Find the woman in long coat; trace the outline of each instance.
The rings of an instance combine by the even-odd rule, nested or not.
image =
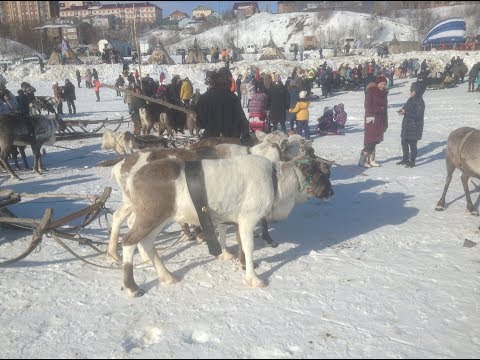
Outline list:
[[[364,147],[361,153],[358,165],[365,167],[376,167],[380,166],[375,160],[376,145],[383,141],[383,135],[388,127],[388,114],[387,110],[388,106],[387,93],[385,89],[387,81],[385,76],[379,76],[374,83],[368,84],[366,88],[365,104],[364,137]]]
[[[270,89],[270,93],[268,99],[268,108],[270,111],[270,118],[272,125],[272,129],[273,131],[277,130],[278,123],[280,124],[281,130],[286,134],[286,117],[287,111],[290,107],[289,94],[288,89],[282,84],[280,75],[276,75],[275,81]]]
[[[418,140],[421,140],[423,133],[425,104],[422,97],[425,90],[423,84],[416,82],[411,85],[410,92],[410,97],[405,105],[399,110],[399,114],[404,115],[402,123],[401,140],[403,159],[396,165],[404,165],[407,167],[414,167],[417,154],[417,144]]]

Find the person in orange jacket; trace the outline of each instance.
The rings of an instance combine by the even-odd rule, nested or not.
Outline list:
[[[100,102],[100,98],[99,94],[100,86],[101,85],[99,81],[99,80],[94,79],[96,80],[93,81],[94,89],[97,98],[96,102]]]

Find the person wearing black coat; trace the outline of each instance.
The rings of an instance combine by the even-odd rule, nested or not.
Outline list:
[[[404,165],[409,168],[414,167],[417,154],[417,144],[418,140],[421,140],[423,133],[425,104],[422,97],[426,87],[420,82],[416,82],[411,85],[410,93],[410,97],[405,105],[399,110],[399,114],[404,115],[402,122],[401,138],[401,142],[403,154],[403,159],[396,165]]]
[[[282,84],[280,75],[276,75],[274,84],[271,86],[270,91],[268,98],[268,103],[267,107],[270,112],[270,118],[272,125],[272,129],[273,131],[277,130],[278,123],[280,124],[281,130],[286,134],[286,118],[288,110],[290,107],[290,97],[287,88]]]
[[[240,138],[241,141],[248,141],[249,135],[249,124],[241,105],[239,97],[230,91],[230,81],[228,75],[228,70],[221,69],[211,77],[210,89],[199,97],[196,107],[198,124],[201,129],[205,129],[202,137],[227,137]]]
[[[94,68],[93,67],[92,74],[94,80],[99,80],[98,73],[96,69]]]
[[[18,95],[16,96],[17,104],[17,109],[20,114],[27,116],[29,115],[29,101],[26,95],[23,90],[21,90],[21,89],[17,91]]]
[[[72,108],[73,110],[73,114],[76,114],[76,109],[75,102],[76,98],[75,93],[75,88],[73,84],[74,83],[71,83],[69,79],[66,79],[63,91],[64,97],[67,103],[69,114],[72,114]]]

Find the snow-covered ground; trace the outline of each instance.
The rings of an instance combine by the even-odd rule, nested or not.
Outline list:
[[[96,268],[77,260],[50,238],[44,237],[41,249],[19,262],[0,270],[0,341],[4,358],[426,358],[476,358],[480,352],[479,272],[480,246],[463,247],[465,239],[480,243],[479,218],[468,215],[459,172],[455,172],[447,197],[447,209],[441,213],[433,210],[443,190],[446,174],[444,155],[448,134],[460,126],[479,127],[480,93],[468,93],[466,83],[452,89],[426,91],[425,133],[419,144],[418,167],[408,169],[394,164],[401,159],[400,133],[401,117],[396,111],[408,100],[410,79],[397,79],[389,94],[389,128],[376,152],[381,168],[363,169],[356,166],[363,143],[364,92],[338,92],[334,97],[311,102],[310,125],[313,130],[325,107],[344,102],[348,117],[345,136],[314,137],[316,154],[336,161],[331,176],[335,197],[329,202],[310,201],[295,208],[287,220],[271,225],[271,236],[281,244],[276,248],[264,247],[260,239],[256,240],[255,260],[259,265],[257,273],[270,284],[266,289],[250,289],[243,285],[243,272],[232,262],[222,262],[209,255],[206,246],[184,241],[174,244],[177,234],[164,234],[157,239],[159,251],[167,267],[183,280],[172,286],[159,285],[154,269],[145,263],[134,270],[137,283],[147,291],[142,298],[130,299],[121,291],[122,271]],[[0,188],[29,193],[49,193],[100,194],[107,185],[114,189],[106,205],[114,209],[119,206],[121,195],[107,168],[95,168],[97,162],[115,157],[112,152],[100,149],[100,137],[86,140],[60,141],[48,147],[44,161],[49,170],[40,176],[24,171],[19,173],[24,180],[16,183],[0,172]],[[101,89],[101,102],[97,103],[92,89],[77,88],[77,115],[64,118],[111,119],[127,115],[125,103],[112,90]],[[52,81],[74,80],[75,66],[50,66],[45,74],[39,74],[38,66],[26,65],[6,74],[9,89],[16,91],[21,81],[28,81],[36,87],[38,95],[51,95]],[[25,197],[21,203],[9,207],[17,216],[40,218],[47,207],[54,207],[54,220],[88,205],[88,201],[72,199],[32,199]],[[215,64],[142,67],[142,71],[158,78],[159,72],[189,77],[203,92],[204,72]],[[30,234],[1,228],[0,233],[0,258],[9,258],[26,248]],[[299,62],[273,61],[269,62],[242,62],[235,64],[234,74],[256,65],[265,72],[277,71],[284,79]],[[409,54],[388,58],[391,63],[409,57],[449,60],[453,56],[461,55],[469,67],[480,59],[479,53],[434,52]],[[112,84],[122,68],[116,65],[98,65],[101,82]],[[81,234],[105,242],[109,239],[104,223],[95,223]],[[109,265],[107,258],[68,241],[72,248],[93,262]],[[479,180],[470,182],[473,201],[479,206]],[[235,250],[234,233],[229,232],[228,245]],[[334,59],[335,66],[355,58]],[[302,66],[318,65],[318,61],[308,60]],[[173,224],[167,231],[178,230]]]

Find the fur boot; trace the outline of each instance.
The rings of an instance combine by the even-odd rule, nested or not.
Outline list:
[[[380,167],[381,165],[375,161],[375,150],[369,157],[369,158],[368,162],[371,167]]]
[[[366,152],[362,150],[358,164],[358,166],[367,168],[371,167],[371,166],[368,161],[368,157],[369,155],[365,153]]]

